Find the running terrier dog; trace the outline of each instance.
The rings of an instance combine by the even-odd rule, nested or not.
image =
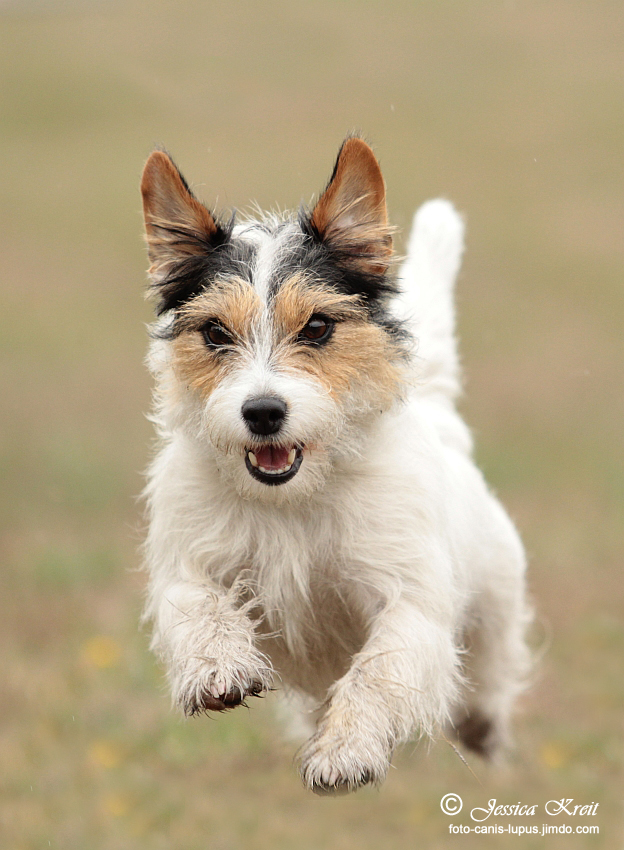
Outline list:
[[[147,490],[150,520],[145,554],[151,578],[146,616],[153,622],[153,647],[166,665],[175,701],[187,715],[230,708],[271,689],[275,674],[311,728],[299,754],[304,785],[320,793],[351,790],[384,780],[395,747],[413,736],[453,730],[464,745],[483,755],[493,756],[508,739],[510,711],[527,673],[525,559],[517,532],[471,460],[472,437],[454,407],[460,381],[454,330],[453,287],[463,248],[463,223],[448,201],[430,200],[416,213],[407,256],[398,274],[393,272],[392,231],[387,219],[384,182],[375,155],[363,140],[350,136],[341,147],[329,184],[313,208],[294,216],[270,214],[256,220],[223,222],[196,199],[170,157],[160,150],[151,154],[144,169],[142,188],[152,291],[158,307],[148,362],[156,381],[154,418],[161,447],[150,468]]]

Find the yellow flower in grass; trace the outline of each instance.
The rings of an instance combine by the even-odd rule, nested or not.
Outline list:
[[[89,757],[91,761],[99,767],[107,769],[112,769],[118,766],[122,759],[122,752],[120,747],[111,741],[99,740],[93,743],[89,748]]]
[[[569,754],[561,743],[551,742],[547,742],[540,748],[540,758],[543,764],[550,769],[556,769],[565,765],[569,758]]]
[[[121,656],[121,647],[115,640],[108,636],[104,635],[97,635],[86,641],[83,647],[83,656],[90,665],[99,669],[110,668],[114,666],[118,663]]]
[[[127,814],[131,807],[131,800],[129,795],[120,793],[112,793],[107,795],[103,799],[103,807],[106,814],[115,817],[121,817]]]

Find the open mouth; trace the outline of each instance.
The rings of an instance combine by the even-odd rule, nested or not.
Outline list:
[[[246,449],[245,460],[248,471],[257,480],[265,484],[274,485],[285,483],[293,478],[299,470],[303,459],[302,447],[295,447],[287,448],[269,444],[252,449]]]

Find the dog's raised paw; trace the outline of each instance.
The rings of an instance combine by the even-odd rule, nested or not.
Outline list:
[[[203,686],[195,689],[182,703],[182,707],[187,717],[210,711],[223,711],[235,707],[244,703],[246,696],[260,696],[265,688],[262,682],[254,680],[242,689],[238,686],[234,686],[229,689],[223,686],[219,687],[213,684],[208,690]]]
[[[222,674],[212,671],[192,677],[187,677],[178,689],[177,702],[186,716],[190,716],[213,711],[219,712],[234,708],[245,703],[246,697],[258,697],[271,688],[271,671],[267,668],[253,673],[247,673],[241,670],[232,670]]]
[[[333,740],[330,744],[324,744],[322,737],[314,736],[305,747],[300,760],[300,771],[304,785],[315,793],[321,795],[337,795],[349,793],[367,784],[378,785],[384,780],[389,766],[389,759],[380,753],[376,755],[369,750]]]

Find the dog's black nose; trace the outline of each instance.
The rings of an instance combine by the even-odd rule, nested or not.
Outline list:
[[[279,432],[287,413],[287,404],[280,399],[272,397],[263,397],[247,400],[242,407],[242,415],[251,432],[261,435],[266,435]]]

